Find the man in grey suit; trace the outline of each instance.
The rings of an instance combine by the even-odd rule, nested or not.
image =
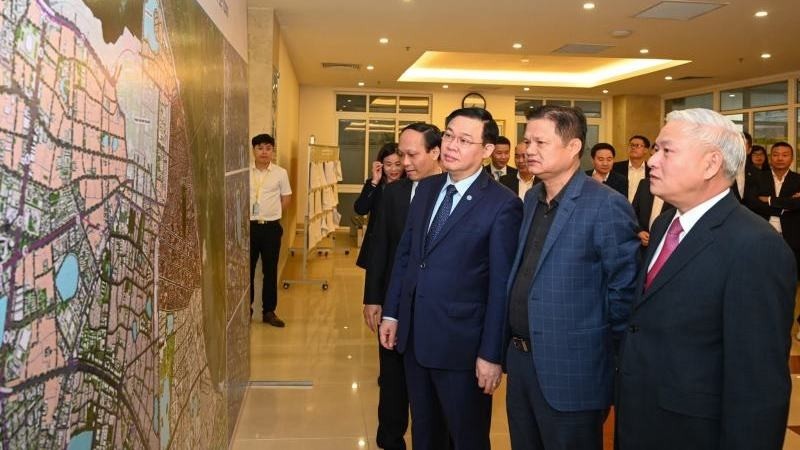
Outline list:
[[[633,212],[626,198],[580,170],[580,158],[587,128],[585,116],[579,109],[546,105],[529,112],[525,133],[529,169],[542,181],[526,193],[523,218],[515,260],[511,270],[508,320],[510,337],[506,360],[508,376],[507,404],[511,443],[514,450],[541,449],[603,449],[602,426],[612,399],[614,364],[614,342],[620,338],[627,322],[637,270],[636,254],[639,246]]]
[[[671,111],[656,141],[656,153],[649,159],[651,192],[677,208],[676,212],[663,214],[653,223],[650,242],[639,278],[630,323],[622,346],[617,398],[617,442],[619,450],[714,450],[772,450],[782,448],[786,428],[791,387],[788,363],[795,294],[795,262],[790,248],[769,224],[740,204],[730,189],[745,156],[743,135],[730,120],[706,108]]]

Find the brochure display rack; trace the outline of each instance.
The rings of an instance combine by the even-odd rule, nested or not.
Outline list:
[[[283,279],[283,288],[288,289],[291,284],[320,284],[323,290],[328,290],[328,281],[324,279],[309,279],[308,274],[308,260],[309,254],[315,251],[320,255],[327,255],[331,247],[320,247],[321,242],[336,230],[341,219],[341,214],[337,211],[338,201],[338,190],[337,183],[342,180],[341,164],[339,158],[339,148],[335,146],[309,144],[308,153],[309,169],[307,173],[308,200],[304,220],[303,244],[302,249],[302,277],[298,279]],[[294,249],[290,254],[294,255]]]

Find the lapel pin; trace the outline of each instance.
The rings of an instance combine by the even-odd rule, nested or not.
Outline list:
[[[467,195],[466,198],[469,202],[470,201],[472,200],[472,196],[471,195]]]

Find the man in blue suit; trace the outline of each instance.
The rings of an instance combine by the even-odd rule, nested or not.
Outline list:
[[[639,241],[632,209],[624,196],[580,171],[580,161],[587,128],[585,116],[579,109],[546,105],[533,110],[528,114],[524,138],[529,169],[542,181],[525,194],[525,211],[509,285],[509,342],[506,364],[508,373],[507,406],[511,441],[513,449],[602,449],[602,426],[612,400],[615,352],[615,343],[624,331],[633,297]]]
[[[448,433],[455,450],[490,449],[489,434],[491,418],[491,395],[499,384],[502,374],[501,363],[506,341],[504,335],[507,313],[507,285],[522,213],[521,201],[516,195],[495,181],[481,167],[482,160],[491,154],[498,135],[498,128],[490,113],[482,108],[463,108],[455,111],[448,116],[442,138],[441,159],[445,174],[430,177],[420,181],[410,208],[402,238],[398,245],[380,328],[381,345],[389,349],[396,348],[403,354],[412,416],[412,441],[414,450],[439,450],[447,448]]]

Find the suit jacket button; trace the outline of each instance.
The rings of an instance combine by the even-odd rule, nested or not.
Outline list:
[[[639,327],[637,325],[631,324],[630,326],[629,324],[628,331],[631,333],[635,333],[639,331]]]
[[[419,267],[422,269],[425,269],[426,267],[426,263],[424,262],[422,262]]]

